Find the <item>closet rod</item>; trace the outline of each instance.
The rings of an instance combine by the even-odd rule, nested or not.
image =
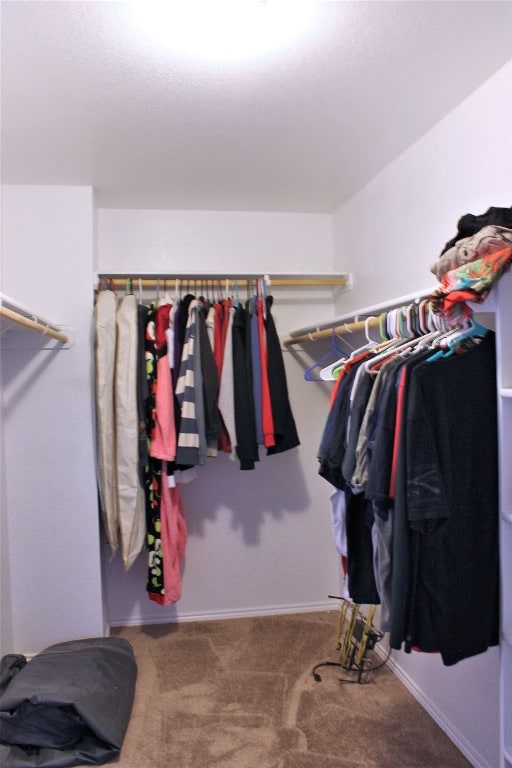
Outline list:
[[[22,326],[48,336],[60,342],[67,343],[69,340],[67,336],[59,331],[49,326],[35,320],[33,320],[7,308],[0,305],[0,315],[5,317],[11,321],[16,323]]]
[[[333,276],[325,275],[296,277],[278,276],[274,277],[261,274],[250,275],[246,274],[240,276],[234,275],[222,275],[210,274],[189,276],[185,275],[167,274],[147,276],[132,274],[98,274],[98,282],[104,279],[112,282],[116,288],[124,287],[127,279],[132,279],[134,291],[139,283],[144,287],[156,287],[164,282],[174,282],[178,280],[187,286],[194,287],[200,287],[206,285],[215,286],[219,284],[223,285],[228,281],[231,288],[236,282],[239,287],[244,287],[259,279],[264,278],[270,287],[319,287],[323,286],[340,287],[350,286],[350,279],[348,275]]]
[[[330,338],[333,334],[352,333],[367,329],[370,327],[375,327],[379,326],[379,318],[375,317],[371,317],[364,320],[356,321],[349,323],[345,323],[329,328],[310,332],[297,336],[287,338],[282,342],[285,347],[295,344],[299,344],[303,342],[314,341],[326,338]]]
[[[334,328],[336,332],[360,330],[364,325],[358,327],[354,325],[361,318],[377,315],[398,307],[407,305],[428,297],[434,292],[436,286],[432,287],[362,308],[357,309],[331,319],[306,326],[289,332],[290,338],[283,342],[289,346],[295,342],[308,341],[324,338],[332,334]]]

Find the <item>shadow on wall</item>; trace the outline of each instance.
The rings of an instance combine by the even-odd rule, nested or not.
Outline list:
[[[23,406],[25,394],[36,387],[40,378],[62,352],[58,349],[42,350],[46,340],[38,336],[36,339],[40,346],[27,349],[16,350],[11,348],[2,348],[1,381],[3,396],[3,404],[6,414],[11,414],[18,408]],[[42,354],[36,356],[40,350]]]
[[[2,428],[0,432],[0,512],[0,539],[2,543],[0,563],[0,658],[7,654],[15,651],[13,628],[10,559],[8,510],[7,501],[7,484],[5,459],[6,453],[6,441],[5,432]],[[5,417],[2,406],[2,423]]]
[[[288,513],[302,512],[310,508],[311,500],[300,459],[299,451],[295,449],[282,454],[266,456],[265,449],[260,448],[260,459],[254,470],[240,471],[238,461],[231,461],[226,454],[208,459],[205,465],[199,468],[197,480],[183,487],[183,498],[189,536],[205,536],[205,521],[214,521],[221,510],[231,511],[231,529],[242,532],[244,542],[251,547],[260,544],[262,526],[267,515],[279,521]]]
[[[292,515],[304,515],[311,510],[312,502],[301,460],[301,448],[269,457],[263,454],[255,470],[241,472],[239,465],[224,455],[208,460],[205,466],[198,468],[198,477],[183,488],[183,503],[188,535],[187,551],[183,565],[182,576],[186,601],[192,599],[191,613],[204,613],[204,608],[197,608],[193,595],[185,594],[188,588],[187,563],[189,551],[194,539],[206,540],[217,522],[221,524],[229,517],[229,526],[234,533],[231,542],[215,541],[202,555],[201,568],[208,572],[208,557],[213,559],[215,574],[207,586],[210,590],[218,577],[219,557],[222,561],[225,546],[233,547],[235,539],[243,540],[244,546],[257,549],[261,542],[265,526],[274,521],[284,521]],[[102,533],[103,569],[108,615],[112,624],[151,623],[156,619],[163,624],[177,619],[182,603],[174,604],[162,608],[153,603],[149,605],[145,587],[147,575],[147,553],[142,551],[130,571],[124,572],[119,551],[113,560]],[[291,530],[300,530],[292,523]]]

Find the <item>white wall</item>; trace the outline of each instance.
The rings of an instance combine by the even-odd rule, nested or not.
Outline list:
[[[98,270],[170,272],[174,271],[211,272],[230,270],[237,272],[319,272],[333,270],[333,244],[332,219],[331,215],[313,214],[198,211],[125,210],[99,209],[98,214]]]
[[[97,504],[94,466],[91,349],[91,287],[93,276],[93,197],[91,188],[5,186],[2,198],[2,292],[50,320],[73,327],[74,343],[68,350],[41,349],[46,340],[27,331],[8,331],[2,335],[2,537],[2,652],[33,653],[54,642],[104,634]]]
[[[456,232],[458,219],[465,213],[483,213],[490,206],[512,206],[512,61],[339,209],[334,218],[336,268],[354,271],[354,289],[338,312],[405,295],[436,283],[428,269],[446,243]],[[499,742],[498,687],[499,658],[497,649],[491,649],[487,653],[461,663],[452,668],[444,668],[437,656],[397,653],[396,663],[400,672],[435,716],[444,724],[475,764],[494,768],[499,764],[498,749]]]
[[[104,566],[109,618],[112,623],[153,622],[209,616],[226,616],[317,608],[330,604],[326,595],[339,590],[340,570],[330,531],[329,486],[318,476],[316,455],[327,406],[327,392],[304,380],[302,365],[285,351],[290,398],[302,446],[284,454],[266,457],[263,449],[255,471],[243,472],[225,456],[210,460],[198,470],[198,479],[182,489],[189,534],[181,600],[174,606],[163,608],[149,601],[145,591],[146,557],[142,554],[127,574],[118,558]],[[98,272],[254,272],[328,272],[332,270],[332,216],[264,213],[121,210],[98,210]],[[320,312],[335,310],[332,293],[322,289],[302,289],[299,293],[277,292],[274,313],[279,333],[284,337],[291,328],[318,318]]]
[[[490,206],[512,206],[512,98],[512,60],[424,136],[374,178],[367,186],[343,205],[334,215],[335,268],[354,272],[354,288],[338,308],[339,313],[436,285],[436,281],[429,266],[437,259],[444,244],[456,234],[458,218],[465,213],[483,213]]]

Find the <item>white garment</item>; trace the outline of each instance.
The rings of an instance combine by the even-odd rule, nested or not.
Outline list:
[[[207,329],[208,335],[210,342],[211,348],[214,349],[214,344],[215,322],[215,310],[214,306],[211,306],[208,312],[206,320]]]
[[[117,343],[115,389],[117,463],[117,491],[123,563],[126,570],[129,569],[144,546],[146,529],[144,492],[141,486],[139,468],[137,390],[137,364],[138,330],[137,307],[135,296],[126,294],[122,300],[117,313]]]
[[[337,490],[330,496],[331,510],[331,519],[333,539],[339,555],[347,557],[348,552],[347,547],[346,524],[346,510],[345,495],[343,491]],[[351,600],[349,593],[348,574],[344,578],[343,592],[342,596],[348,600]]]
[[[101,512],[104,530],[113,555],[118,551],[118,519],[115,458],[114,397],[114,379],[116,344],[116,315],[117,301],[114,292],[106,290],[98,293],[95,309],[96,353],[96,419],[97,441],[97,478]]]

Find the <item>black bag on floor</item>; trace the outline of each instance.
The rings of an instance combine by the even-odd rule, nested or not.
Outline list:
[[[67,766],[107,763],[118,757],[129,722],[134,697],[137,669],[132,648],[128,641],[120,638],[95,638],[57,644],[49,647],[27,662],[24,656],[11,654],[0,661],[0,745],[0,766],[7,768],[63,768]]]

